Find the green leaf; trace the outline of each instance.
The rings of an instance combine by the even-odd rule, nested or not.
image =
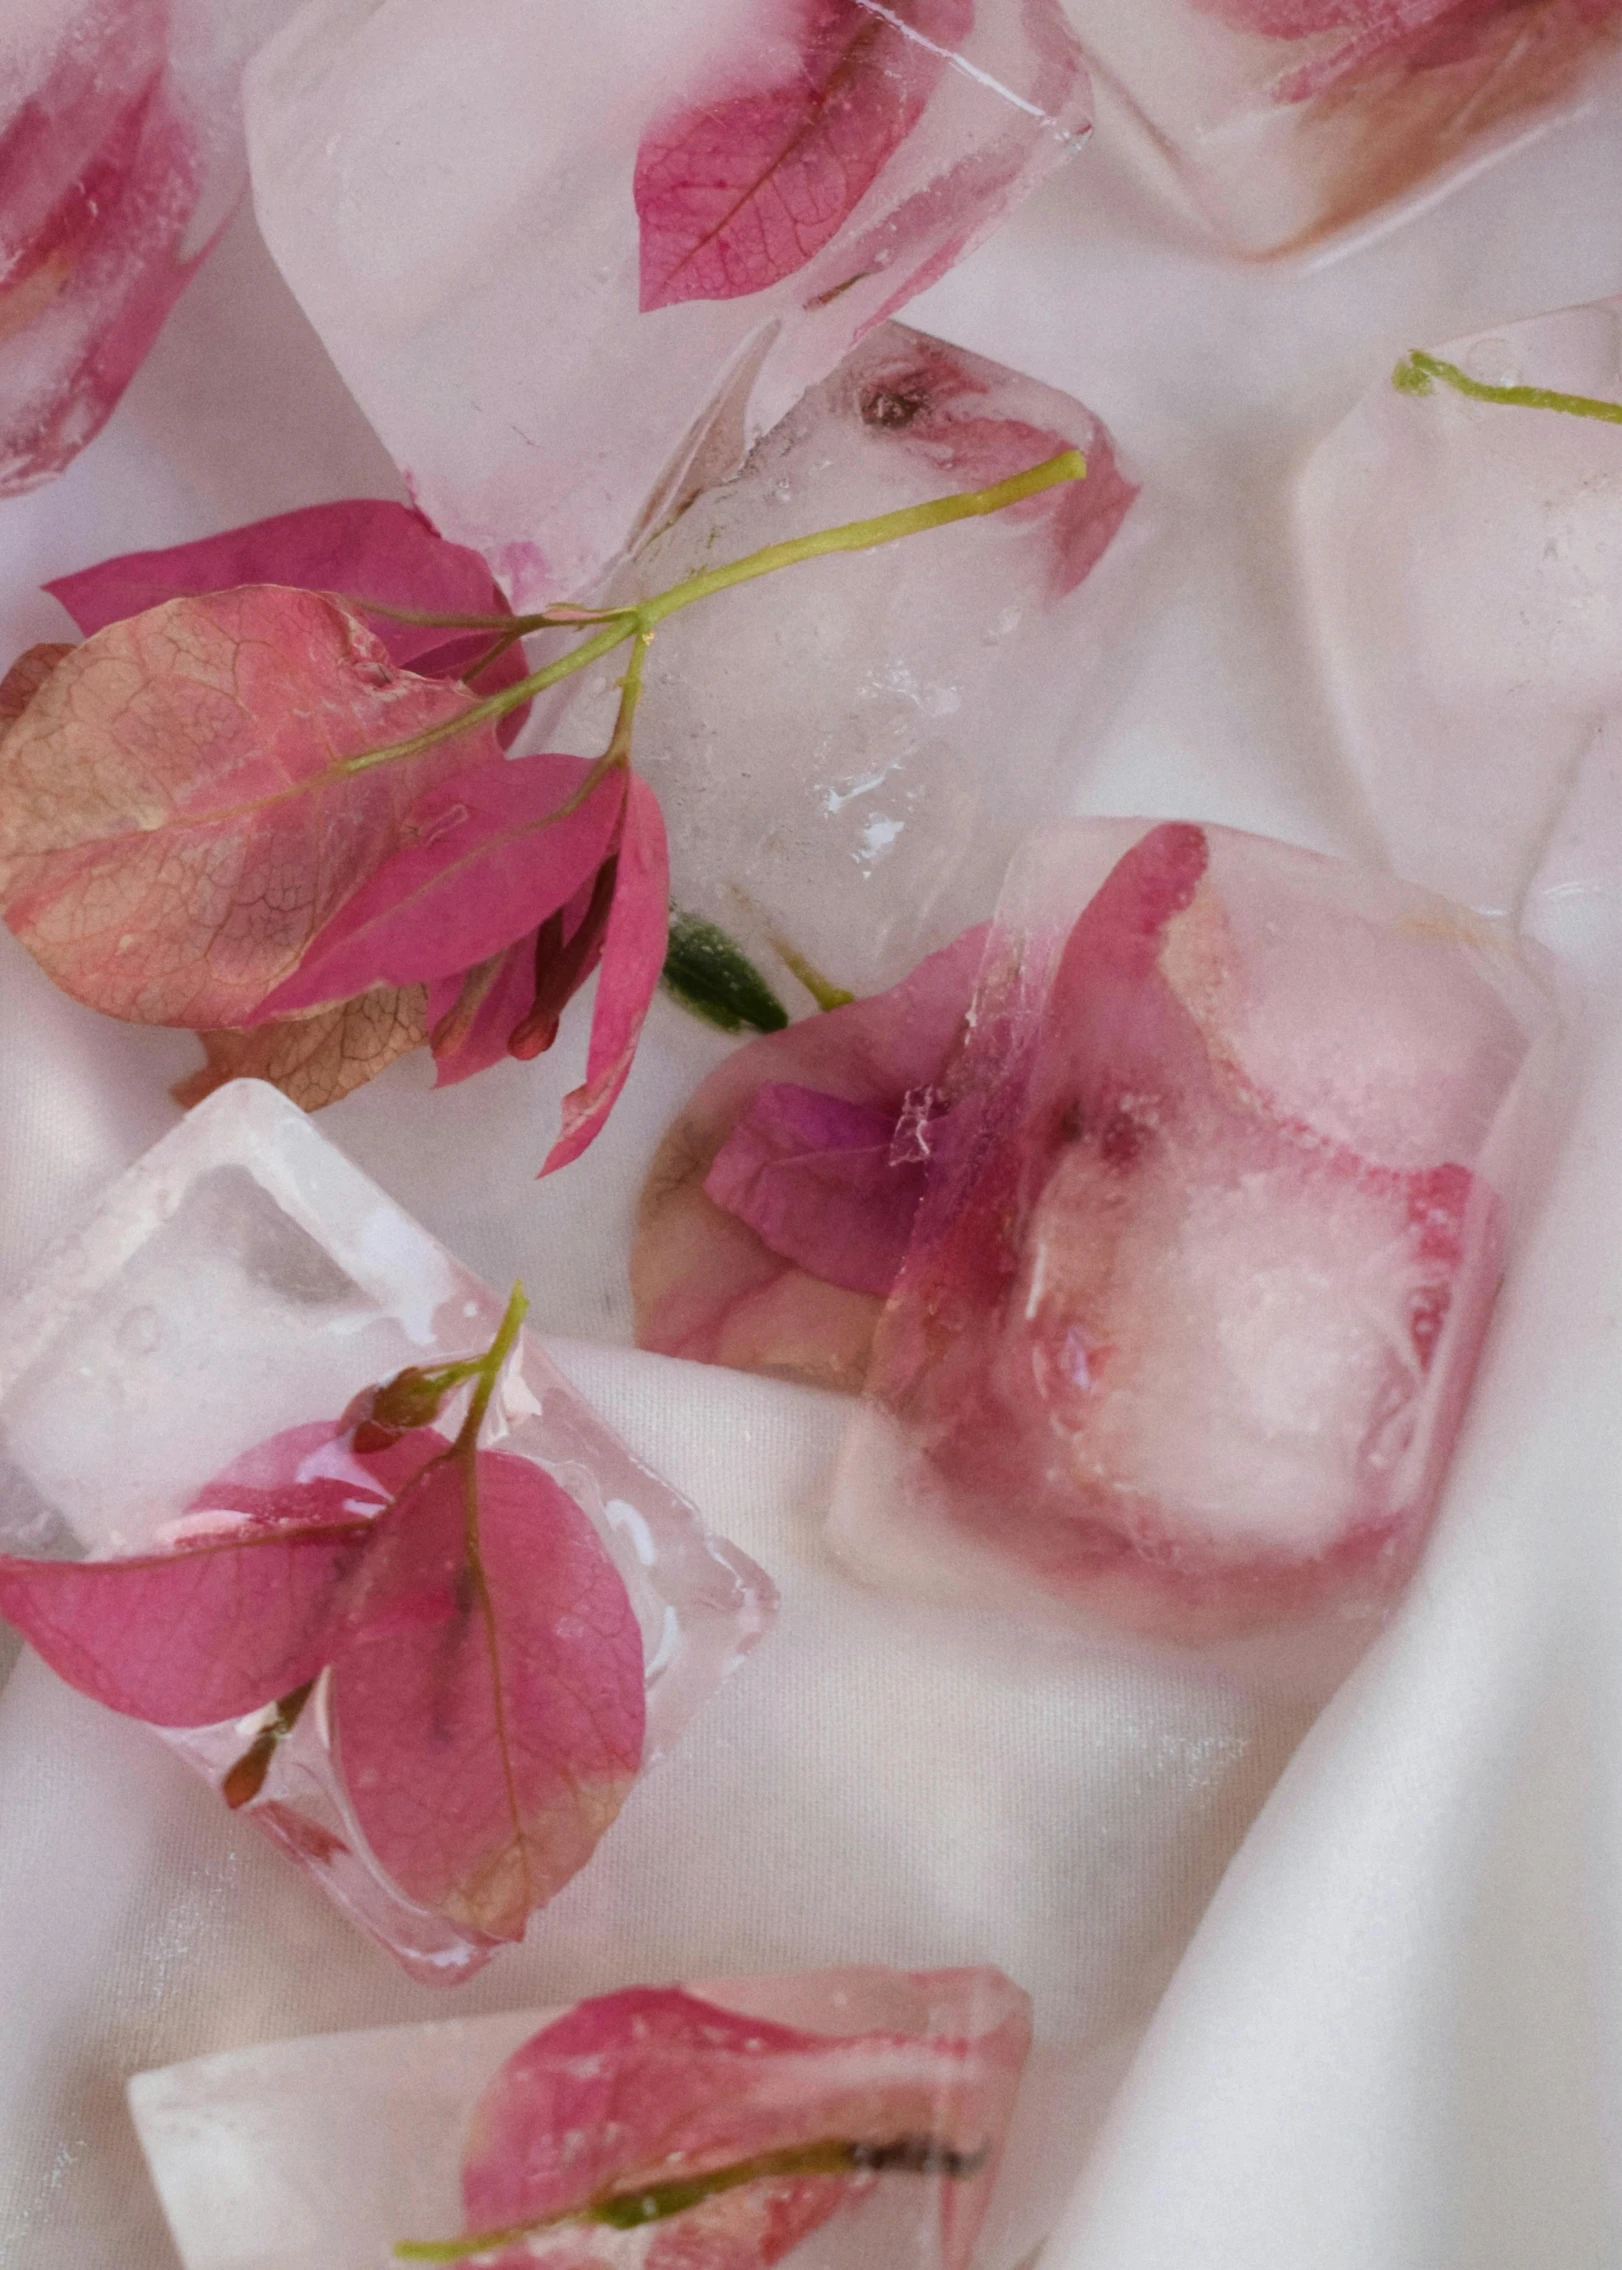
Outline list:
[[[726,1032],[737,1032],[745,1026],[762,1033],[780,1030],[790,1022],[786,1008],[736,943],[716,924],[672,908],[663,985],[686,1008]]]

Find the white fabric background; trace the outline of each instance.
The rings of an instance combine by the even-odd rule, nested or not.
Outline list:
[[[1101,1650],[1051,1655],[1002,1630],[857,1592],[819,1558],[815,1505],[843,1414],[833,1400],[625,1353],[624,1247],[639,1173],[673,1105],[726,1045],[663,1004],[615,1125],[588,1160],[548,1187],[529,1180],[582,1051],[577,1025],[552,1058],[434,1097],[413,1063],[324,1117],[325,1130],[484,1275],[527,1277],[542,1325],[584,1340],[562,1356],[623,1431],[784,1584],[782,1627],[642,1789],[593,1868],[454,2006],[480,2010],[567,1999],[632,1978],[856,1959],[1000,1961],[1037,1995],[1043,2047],[987,2256],[1008,2270],[1056,2217],[1042,2270],[1586,2270],[1622,2261],[1618,1750],[1622,1608],[1616,1561],[1622,1415],[1622,1033],[1596,1018],[1569,1143],[1507,1289],[1435,1542],[1397,1619],[1292,1757],[1303,1715],[1185,1666]],[[1068,389],[1104,415],[1156,494],[1166,530],[1113,722],[1075,761],[1073,808],[1213,818],[1356,854],[1363,834],[1298,636],[1283,506],[1299,453],[1408,346],[1622,288],[1622,101],[1612,99],[1395,231],[1312,271],[1238,271],[1187,239],[1095,147],[910,318]],[[237,2042],[449,2011],[393,1972],[152,1744],[24,1662],[0,1699],[0,2255],[6,2270],[173,2270],[121,2103],[129,2071]],[[398,492],[394,476],[242,219],[191,290],[107,432],[58,484],[0,507],[0,653],[65,631],[44,576],[330,495]],[[110,1024],[64,1000],[0,934],[0,1281],[11,1281],[112,1175],[174,1122],[166,1091],[195,1044]],[[1608,967],[1605,878],[1579,855],[1539,919]]]

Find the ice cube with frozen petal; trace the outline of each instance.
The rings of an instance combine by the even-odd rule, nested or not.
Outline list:
[[[128,2090],[135,2124],[186,2270],[379,2270],[401,2240],[429,2241],[488,2226],[508,2126],[528,2145],[515,2200],[503,2200],[502,2223],[519,2221],[525,2201],[569,2204],[835,2137],[877,2147],[911,2144],[888,2173],[755,2182],[623,2234],[573,2221],[553,2230],[562,2263],[694,2263],[692,2221],[719,2216],[727,2261],[778,2261],[781,2250],[733,2251],[764,2208],[779,2238],[798,2223],[807,2233],[791,2250],[796,2270],[964,2270],[995,2169],[1030,2035],[1027,1997],[995,1969],[918,1972],[860,1967],[622,1991],[574,2006],[283,2041],[138,2074]],[[554,2259],[539,2232],[528,2242],[538,2262]],[[592,2114],[611,2101],[613,2126]]]
[[[1458,173],[1535,132],[1590,92],[1596,76],[1614,74],[1622,15],[1616,0],[1221,0],[1063,0],[1096,75],[1139,131],[1141,152],[1157,172],[1170,175],[1209,225],[1242,254],[1260,256],[1301,248],[1448,172]]]
[[[101,1557],[161,1550],[196,1492],[247,1450],[284,1429],[337,1418],[353,1395],[409,1365],[432,1365],[488,1346],[503,1304],[268,1085],[243,1080],[218,1091],[114,1185],[85,1229],[47,1255],[0,1323],[0,1544],[11,1553]],[[624,1582],[641,1630],[648,1682],[646,1760],[665,1750],[771,1621],[771,1583],[747,1557],[705,1531],[692,1507],[639,1462],[527,1336],[494,1401],[483,1441],[542,1466],[584,1509]],[[248,1811],[417,1976],[454,1981],[486,1961],[497,1943],[409,1903],[368,1858],[333,1766],[319,1687]],[[214,1783],[241,1754],[253,1730],[234,1724],[163,1735]]]
[[[247,102],[256,205],[269,246],[344,377],[442,532],[483,551],[520,605],[589,597],[642,518],[666,512],[700,454],[730,467],[857,339],[960,256],[1077,145],[1088,124],[1088,83],[1056,0],[903,0],[603,0],[563,10],[486,0],[448,20],[437,0],[311,0],[249,73]]]
[[[1409,1564],[1440,1481],[1503,1263],[1559,1025],[1542,958],[1507,929],[1387,876],[1229,830],[1102,820],[1052,824],[1019,855],[1004,891],[907,1258],[877,1332],[865,1414],[843,1452],[831,1527],[842,1554],[881,1575],[1028,1600],[1180,1640],[1223,1642],[1322,1614],[1342,1627],[1375,1614]]]
[[[237,201],[246,176],[238,81],[245,56],[287,16],[294,0],[9,0],[0,23],[0,495],[26,489],[60,470],[105,422],[182,287]]]
[[[926,953],[989,913],[1011,850],[1045,812],[1065,807],[1089,721],[1105,707],[1131,609],[1144,606],[1146,510],[1100,422],[1069,395],[896,322],[879,327],[757,444],[741,469],[698,490],[673,522],[648,537],[609,589],[625,601],[780,540],[993,484],[1072,446],[1086,456],[1086,478],[1000,512],[917,534],[880,549],[807,561],[689,609],[664,623],[648,657],[636,728],[638,761],[668,815],[674,903],[737,937],[793,1005],[810,1005],[791,968],[797,955],[839,988],[865,995],[897,981]],[[548,746],[597,755],[611,733],[616,690],[609,673],[565,682],[538,728]]]

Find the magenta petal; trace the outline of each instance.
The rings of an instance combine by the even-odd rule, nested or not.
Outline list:
[[[639,1345],[663,1352],[850,1389],[860,1387],[877,1312],[876,1297],[836,1285],[824,1274],[827,1255],[820,1247],[799,1260],[774,1249],[745,1218],[706,1190],[706,1176],[763,1087],[789,1085],[872,1115],[893,1130],[909,1111],[924,1119],[957,1049],[987,934],[982,925],[926,959],[895,988],[752,1041],[732,1055],[704,1082],[664,1141],[643,1196],[631,1262]]]
[[[895,1116],[788,1083],[767,1083],[758,1088],[711,1166],[703,1187],[711,1200],[750,1227],[768,1248],[831,1283],[884,1298],[899,1271],[923,1187],[923,1159],[892,1160]]]
[[[584,1864],[624,1799],[642,1758],[645,1698],[642,1638],[624,1586],[588,1518],[556,1482],[530,1462],[493,1451],[477,1454],[476,1550],[470,1555],[464,1467],[451,1459],[435,1465],[384,1514],[333,1667],[331,1702],[335,1749],[354,1813],[379,1864],[410,1899],[494,1938],[521,1938],[527,1917]]]
[[[646,311],[693,299],[728,299],[761,291],[801,268],[835,235],[917,123],[948,61],[941,49],[965,37],[973,22],[973,0],[911,0],[906,27],[891,23],[856,0],[805,0],[799,64],[793,74],[768,87],[688,104],[649,129],[638,151],[633,189],[640,224],[641,306]]]
[[[532,929],[508,948],[489,977],[477,1005],[460,1030],[442,1042],[434,1038],[458,1009],[469,973],[464,971],[434,982],[429,991],[429,1028],[436,1068],[436,1088],[455,1084],[507,1058],[509,1037],[531,1008],[535,994],[537,931]]]
[[[624,1085],[667,950],[669,910],[669,862],[663,816],[655,794],[634,774],[629,781],[615,895],[607,930],[593,1015],[585,1084],[564,1097],[561,1133],[539,1172],[548,1175],[577,1158],[597,1136]]]
[[[417,612],[507,614],[508,603],[480,554],[440,537],[421,513],[389,500],[361,498],[302,508],[187,544],[117,557],[46,584],[85,635],[172,598],[264,583],[310,588]],[[429,676],[456,676],[488,647],[494,634],[396,622],[381,614],[367,613],[366,620],[395,663]],[[516,681],[527,668],[517,643],[476,681],[481,697]],[[517,734],[528,709],[512,712],[496,729],[504,743]]]
[[[380,867],[317,937],[297,971],[262,1004],[255,1022],[364,992],[376,984],[420,984],[459,973],[504,950],[574,895],[607,855],[622,806],[622,775],[608,774],[578,808],[561,819],[553,816],[590,769],[581,758],[546,754],[512,760],[490,759],[469,767],[425,795],[408,816],[406,844]]]
[[[977,2174],[938,2186],[942,2262],[958,2270],[974,2240],[1030,2034],[1023,1999],[1002,1983],[1002,2021],[968,2040],[946,2032],[813,2032],[737,2012],[679,1988],[633,1988],[581,2004],[528,2041],[499,2072],[476,2108],[463,2174],[464,2212],[473,2232],[510,2227],[568,2211],[598,2196],[830,2139],[878,2145],[913,2136],[985,2160]],[[772,2178],[716,2195],[655,2227],[636,2259],[652,2270],[767,2270],[875,2179],[854,2173]],[[570,2268],[621,2259],[612,2233],[579,2228],[568,2235]],[[965,1974],[921,1974],[910,1983],[948,1998]]]
[[[290,1527],[285,1494],[271,1523],[162,1553],[119,1560],[68,1562],[0,1558],[0,1610],[65,1681],[105,1706],[164,1727],[202,1726],[242,1716],[301,1686],[324,1667],[350,1582],[373,1535],[371,1521],[333,1520],[333,1484],[312,1488],[310,1527]]]

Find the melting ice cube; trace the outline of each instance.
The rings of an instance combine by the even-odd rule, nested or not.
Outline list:
[[[792,536],[999,481],[1073,445],[1087,457],[1087,478],[1019,506],[861,554],[807,562],[671,618],[650,650],[637,722],[638,761],[661,796],[670,826],[674,901],[738,937],[796,1005],[808,1003],[781,960],[784,944],[840,988],[865,995],[897,981],[926,953],[989,912],[1012,848],[1041,815],[1065,802],[1059,771],[1106,687],[1135,587],[1138,542],[1111,543],[1136,495],[1102,426],[1073,398],[900,324],[880,327],[758,443],[739,472],[698,491],[673,523],[648,538],[610,588],[616,600],[658,591],[702,569]],[[616,692],[607,675],[594,684],[573,679],[541,728],[547,745],[595,756],[608,743]]]
[[[237,80],[245,54],[282,20],[293,0],[15,0],[8,0],[0,30],[0,495],[25,489],[59,471],[103,425],[197,261],[229,214],[245,178]]]
[[[1506,147],[1576,95],[1616,48],[1622,27],[1620,0],[1063,0],[1099,79],[1112,85],[1212,227],[1243,254],[1263,255],[1296,248],[1369,213],[1439,171]]]
[[[438,0],[312,0],[249,74],[247,108],[257,207],[269,245],[339,368],[439,528],[484,552],[519,602],[589,597],[640,521],[656,524],[682,492],[701,448],[726,471],[858,338],[962,254],[1076,145],[1087,124],[1087,80],[1056,0],[895,0],[599,0],[563,11],[493,0],[450,22]]]
[[[839,1546],[861,1564],[1029,1596],[1032,1578],[1055,1601],[1174,1637],[1221,1638],[1328,1603],[1341,1621],[1385,1596],[1410,1559],[1451,1443],[1502,1263],[1506,1227],[1554,1018],[1535,957],[1503,929],[1386,877],[1260,839],[1178,824],[1075,822],[1048,826],[1014,865],[998,912],[908,1256],[874,1342],[869,1415],[846,1442],[832,1523]]]
[[[1391,862],[1402,874],[1494,911],[1516,909],[1558,817],[1609,725],[1622,721],[1622,423],[1474,398],[1439,378],[1422,394],[1380,382],[1313,454],[1298,489],[1298,531],[1315,627],[1348,754]],[[1622,297],[1511,325],[1437,348],[1437,356],[1471,381],[1622,402]]]
[[[521,2257],[573,2270],[632,2261],[652,2270],[711,2260],[766,2269],[788,2255],[807,2270],[965,2270],[992,2182],[1029,2041],[1028,1999],[995,1969],[909,1973],[859,1968],[621,1991],[573,2007],[282,2042],[137,2075],[129,2096],[142,2143],[186,2270],[376,2270],[400,2240],[430,2241],[536,2224]],[[853,2147],[848,2168],[758,2175],[682,2206],[673,2193],[718,2171],[841,2145]],[[546,2219],[636,2196],[648,2218],[639,2224]]]
[[[84,1233],[53,1250],[0,1324],[0,1547],[11,1553],[76,1557],[150,1552],[176,1541],[193,1494],[244,1453],[281,1429],[335,1419],[355,1393],[402,1370],[477,1352],[490,1344],[503,1305],[267,1085],[240,1081],[220,1090],[113,1186]],[[703,1530],[693,1509],[632,1456],[529,1338],[501,1388],[483,1441],[546,1469],[591,1519],[624,1584],[641,1630],[648,1682],[645,1760],[666,1749],[769,1624],[775,1597],[768,1579],[743,1554]],[[370,1859],[335,1769],[319,1687],[247,1811],[406,1967],[427,1980],[456,1981],[487,1961],[499,1942],[410,1903]],[[214,1784],[240,1759],[257,1728],[235,1723],[162,1736]]]

